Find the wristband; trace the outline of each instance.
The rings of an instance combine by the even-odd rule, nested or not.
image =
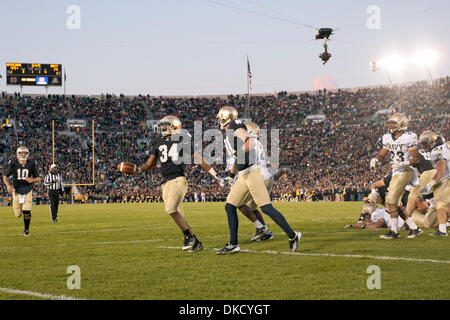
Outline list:
[[[143,170],[139,167],[138,166],[135,173],[141,173],[142,171]]]
[[[214,168],[211,167],[209,171],[207,172],[210,173],[214,178],[218,179],[217,174]]]

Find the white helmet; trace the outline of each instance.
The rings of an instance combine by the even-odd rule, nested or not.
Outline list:
[[[17,158],[21,161],[26,161],[28,158],[29,154],[29,150],[25,146],[21,146],[17,149],[16,154]]]

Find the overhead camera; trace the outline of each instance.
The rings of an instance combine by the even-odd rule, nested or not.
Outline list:
[[[319,55],[319,57],[323,62],[323,64],[327,64],[325,63],[331,58],[331,54],[327,51],[327,42],[329,39],[329,38],[333,33],[333,29],[331,28],[321,28],[318,30],[318,34],[315,37],[316,40],[322,39],[324,40],[324,44],[323,45],[325,51]]]

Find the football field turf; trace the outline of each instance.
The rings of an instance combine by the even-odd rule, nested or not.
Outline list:
[[[251,243],[250,239],[256,229],[243,215],[239,213],[239,227],[240,253],[222,256],[215,255],[215,248],[222,248],[229,239],[228,223],[223,203],[184,203],[185,215],[205,247],[203,251],[195,253],[181,252],[182,234],[168,215],[164,213],[162,204],[110,204],[60,205],[60,223],[51,224],[48,206],[32,206],[31,237],[23,237],[23,220],[15,218],[11,207],[0,207],[0,299],[80,298],[85,299],[193,299],[198,300],[219,299],[450,299],[450,238],[428,236],[435,230],[427,230],[416,239],[408,239],[406,230],[401,232],[401,238],[394,240],[383,240],[378,237],[388,229],[375,230],[343,229],[343,225],[356,222],[363,203],[280,203],[274,204],[285,216],[294,229],[304,234],[297,253],[290,255],[287,237],[268,217],[264,217],[275,237],[270,241]],[[81,289],[68,290],[66,283],[71,274],[67,273],[67,268],[72,265],[79,266],[81,275]],[[367,283],[374,283],[372,272],[367,273],[369,266],[379,266],[379,289],[368,289]]]

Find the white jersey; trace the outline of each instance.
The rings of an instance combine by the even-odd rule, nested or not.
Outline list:
[[[444,183],[450,176],[450,150],[447,144],[445,143],[444,143],[432,149],[431,154],[431,159],[433,167],[436,167],[436,163],[440,160],[445,160],[446,162],[446,166],[445,171],[441,179],[441,182]]]
[[[371,214],[370,221],[372,223],[376,223],[379,219],[384,219],[385,223],[385,227],[390,228],[391,228],[391,219],[389,214],[386,210],[385,208],[378,208]],[[400,217],[398,217],[398,228],[400,229],[404,224],[404,220]]]
[[[256,163],[261,170],[264,180],[271,179],[272,175],[270,171],[267,167],[267,157],[264,148],[262,144],[257,138],[256,136],[251,136],[251,135],[248,137],[252,138],[255,143],[254,147],[256,156]],[[232,154],[228,152],[228,148],[227,150],[227,157],[226,161],[227,165],[227,170],[231,170],[231,169],[234,164],[236,160],[236,159]]]
[[[390,152],[391,162],[397,163],[411,160],[412,157],[409,151],[410,147],[411,148],[418,145],[418,138],[416,134],[411,132],[406,132],[396,139],[393,138],[393,134],[389,133],[383,135],[382,140],[383,147],[388,149]],[[400,174],[404,172],[404,168],[400,167],[392,170],[392,175]],[[409,166],[411,169],[413,167]]]

